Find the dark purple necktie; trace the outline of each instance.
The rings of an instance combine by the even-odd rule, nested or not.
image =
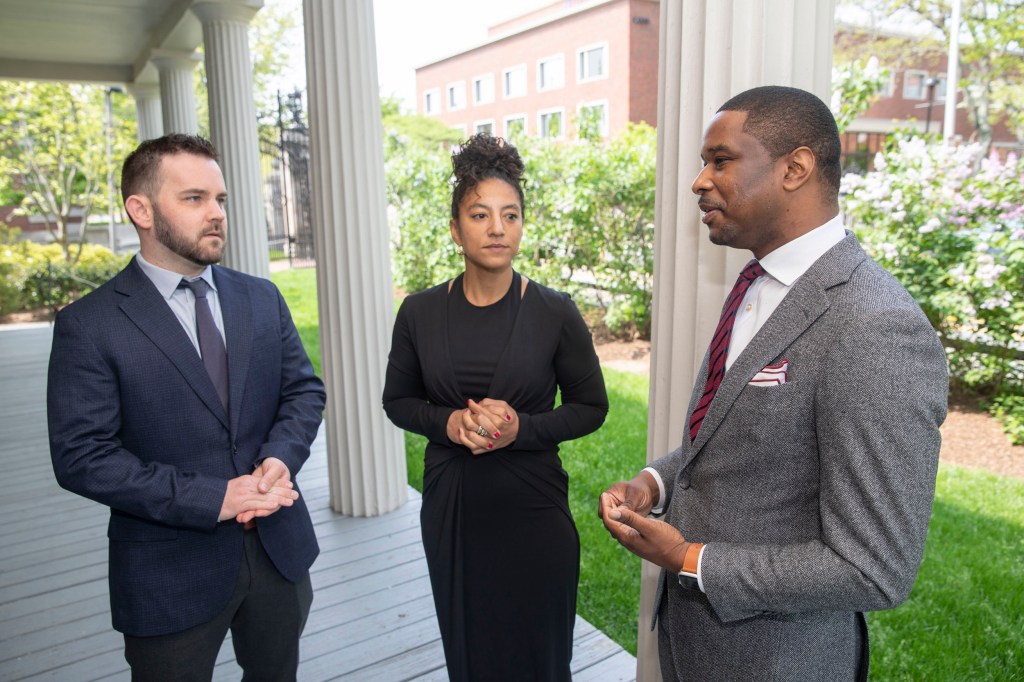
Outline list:
[[[725,373],[725,366],[735,315],[746,292],[752,283],[766,272],[756,260],[751,260],[740,274],[726,301],[710,346],[708,365],[708,375],[704,391],[690,418],[690,428],[691,442],[695,439],[708,409]]]
[[[191,289],[195,297],[196,324],[201,356],[204,365],[226,410],[228,406],[228,376],[226,348],[222,337],[216,326],[207,297],[210,286],[206,281],[200,278],[193,281],[183,279],[179,286]]]

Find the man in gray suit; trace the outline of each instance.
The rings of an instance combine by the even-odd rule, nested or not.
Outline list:
[[[840,144],[834,118],[820,99],[799,89],[770,86],[743,92],[722,106],[706,130],[702,150],[704,166],[692,185],[712,242],[754,253],[730,297],[693,389],[682,446],[601,495],[599,511],[609,532],[629,550],[663,568],[655,609],[664,679],[850,680],[867,678],[868,644],[864,611],[895,607],[907,598],[921,562],[933,498],[942,423],[946,412],[948,378],[944,352],[924,314],[902,286],[864,253],[854,236],[845,232],[839,212]]]

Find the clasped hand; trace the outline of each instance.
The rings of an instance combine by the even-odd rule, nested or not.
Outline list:
[[[277,458],[270,457],[263,460],[252,474],[240,476],[227,482],[227,488],[218,521],[223,521],[233,518],[239,523],[245,523],[257,517],[266,517],[284,507],[291,507],[299,496],[290,477],[290,473],[286,465]]]
[[[505,447],[514,441],[518,434],[519,421],[517,412],[505,401],[486,398],[478,403],[472,400],[467,400],[467,408],[453,412],[448,419],[447,434],[449,439],[468,448],[473,455],[477,455]],[[486,435],[481,435],[477,428],[482,428]]]
[[[687,543],[684,537],[676,528],[665,522],[647,517],[657,500],[651,492],[651,486],[644,477],[650,477],[649,473],[643,472],[632,480],[614,484],[600,495],[598,513],[610,535],[632,553],[670,571],[680,571]]]

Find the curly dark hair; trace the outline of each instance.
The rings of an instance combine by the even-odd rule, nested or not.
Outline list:
[[[178,154],[188,154],[205,157],[219,162],[219,155],[213,144],[201,136],[178,133],[172,133],[161,137],[144,141],[127,157],[122,167],[121,180],[121,193],[124,200],[136,194],[152,197],[156,191],[157,172],[163,156]]]
[[[453,219],[457,219],[459,206],[467,192],[475,188],[480,182],[492,178],[500,179],[515,188],[518,194],[521,207],[525,212],[525,201],[522,187],[524,166],[522,159],[515,147],[502,138],[494,137],[486,133],[479,133],[466,140],[452,155],[452,168],[453,188],[451,202],[451,214]]]
[[[829,199],[837,200],[841,171],[841,156],[840,141],[835,118],[826,104],[812,93],[796,88],[780,86],[763,86],[751,89],[737,95],[721,106],[718,111],[739,111],[748,113],[742,130],[759,140],[772,157],[777,159],[801,146],[809,147],[816,158],[824,192]]]

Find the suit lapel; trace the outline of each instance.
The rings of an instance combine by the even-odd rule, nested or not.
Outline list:
[[[228,362],[230,422],[233,426],[238,423],[244,395],[245,380],[248,373],[252,347],[253,329],[253,316],[251,296],[247,286],[224,269],[214,266],[214,279],[217,285],[221,311],[225,332]]]
[[[687,462],[695,456],[723,422],[732,406],[752,378],[762,369],[776,359],[828,309],[831,301],[826,292],[829,288],[845,283],[865,255],[854,236],[850,234],[824,254],[797,280],[782,301],[726,373],[707,412],[692,448],[688,449]],[[702,384],[707,370],[706,357],[700,375]],[[702,392],[704,386],[699,386],[695,393]],[[690,411],[695,406],[691,400]]]
[[[219,397],[198,353],[171,309],[152,283],[134,260],[120,274],[115,282],[116,290],[125,297],[119,306],[122,311],[153,344],[161,350],[171,363],[175,366],[203,403],[228,427],[227,417]]]

